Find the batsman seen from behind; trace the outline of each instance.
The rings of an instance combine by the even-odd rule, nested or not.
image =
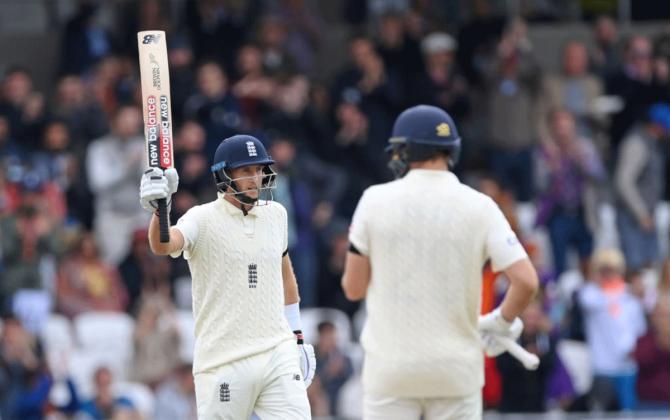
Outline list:
[[[218,193],[217,200],[189,209],[170,230],[170,242],[160,243],[158,218],[153,215],[149,230],[150,247],[155,254],[177,257],[183,253],[191,273],[196,342],[193,367],[199,419],[249,419],[253,411],[263,420],[311,419],[306,391],[315,373],[315,359],[312,345],[303,345],[300,318],[298,290],[287,248],[287,212],[279,203],[260,199],[261,193],[275,188],[275,174],[271,167],[274,162],[259,139],[246,135],[236,135],[222,141],[216,150],[211,168]],[[156,199],[169,197],[177,190],[178,178],[176,171],[152,168],[145,173],[141,181],[140,195],[142,206],[153,213]]]
[[[518,318],[536,292],[538,285],[537,275],[526,253],[498,207],[490,198],[462,184],[450,170],[458,160],[461,144],[457,129],[451,117],[440,108],[421,105],[406,110],[396,118],[387,150],[391,155],[390,166],[398,180],[368,188],[357,205],[350,230],[350,243],[342,283],[346,296],[353,301],[366,298],[367,316],[361,339],[365,352],[363,372],[364,416],[366,420],[471,419],[482,418],[481,389],[484,383],[482,342],[488,355],[496,355],[505,351],[494,338],[498,336],[517,338],[523,326]],[[483,267],[489,259],[495,271],[503,271],[512,283],[500,307],[479,319]]]

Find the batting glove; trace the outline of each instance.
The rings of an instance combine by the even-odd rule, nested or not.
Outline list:
[[[300,353],[301,361],[301,369],[306,387],[310,386],[314,377],[316,369],[316,361],[315,352],[313,346],[309,344],[304,344],[304,340],[302,332],[298,330],[299,331],[294,331],[297,339],[298,349]]]
[[[157,205],[156,200],[164,198],[171,202],[171,197],[177,190],[179,181],[179,177],[175,168],[169,168],[164,171],[159,168],[151,168],[143,173],[140,188],[140,204],[146,210],[152,212],[156,211]],[[170,206],[168,204],[168,211]]]
[[[506,351],[505,347],[499,343],[496,337],[507,337],[516,340],[520,335],[523,329],[523,322],[517,317],[511,323],[504,319],[499,308],[497,308],[493,311],[479,317],[478,328],[480,332],[483,345],[486,354],[490,357],[495,357]]]

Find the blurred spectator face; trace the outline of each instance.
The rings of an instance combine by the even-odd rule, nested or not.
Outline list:
[[[261,42],[266,48],[275,49],[282,49],[286,41],[287,34],[286,29],[282,21],[276,17],[268,16],[262,22],[260,33]]]
[[[292,141],[288,139],[284,138],[277,138],[272,144],[270,153],[272,157],[275,161],[278,168],[283,169],[288,167],[293,161],[295,157],[296,153],[296,148]]]
[[[539,302],[533,300],[525,310],[521,316],[521,320],[523,321],[524,329],[524,333],[529,334],[535,334],[539,332],[544,331],[546,326],[547,320],[546,316]]]
[[[261,50],[255,46],[248,45],[241,48],[241,49],[238,55],[238,70],[242,76],[249,75],[255,75],[263,73],[263,63]]]
[[[643,36],[635,36],[630,40],[628,49],[626,53],[626,60],[629,70],[633,72],[633,76],[640,79],[646,79],[651,78],[653,69],[652,64],[652,46],[650,40]]]
[[[112,375],[110,371],[107,367],[100,367],[95,371],[94,376],[94,382],[97,393],[97,397],[103,405],[111,405],[113,401],[112,396],[111,388],[112,384]]]
[[[3,85],[3,92],[5,99],[13,105],[17,106],[23,104],[28,98],[32,91],[32,81],[30,77],[26,72],[20,71],[14,71],[6,76]]]
[[[617,29],[615,21],[612,18],[605,16],[599,18],[596,22],[595,29],[595,37],[597,42],[601,44],[612,44],[616,42],[618,36]]]
[[[273,104],[285,113],[294,116],[300,114],[308,104],[310,87],[308,79],[302,76],[296,76],[286,83],[285,83],[278,87],[277,94],[273,96]]]
[[[574,77],[582,76],[586,73],[588,66],[588,55],[586,47],[581,42],[571,42],[565,46],[563,53],[563,68],[564,72],[567,76]]]
[[[421,49],[428,68],[439,67],[447,67],[453,60],[456,47],[456,41],[449,34],[442,32],[434,32],[423,38],[421,45]]]
[[[83,234],[79,248],[80,255],[85,259],[97,259],[98,255],[97,245],[93,236],[90,232],[86,232],[88,233]]]
[[[404,24],[402,16],[395,14],[388,14],[381,17],[380,24],[380,37],[383,44],[392,47],[402,44],[404,36]]]
[[[200,153],[189,153],[184,159],[182,163],[182,171],[181,175],[185,181],[190,181],[195,180],[199,178],[206,173],[207,165],[206,158]]]
[[[594,276],[597,281],[604,282],[611,280],[618,280],[622,279],[625,272],[625,265],[624,258],[621,252],[615,249],[602,249],[597,251],[596,251],[592,258],[592,268]]]
[[[169,64],[171,68],[178,69],[185,68],[189,67],[193,60],[193,53],[191,49],[187,46],[182,46],[169,49],[168,54]]]
[[[179,150],[186,152],[199,152],[203,150],[206,142],[206,134],[201,125],[193,121],[186,121],[179,130],[179,134],[177,139]]]
[[[82,80],[76,76],[67,76],[62,78],[58,85],[58,98],[59,106],[76,106],[84,102],[85,94],[85,89]]]
[[[502,190],[499,184],[495,179],[488,177],[481,179],[479,185],[479,189],[482,193],[495,200],[502,194]]]
[[[199,91],[208,98],[212,100],[218,99],[225,95],[228,87],[228,80],[222,68],[216,63],[211,62],[204,64],[198,69],[197,80]]]
[[[133,106],[123,106],[117,113],[114,120],[114,131],[116,135],[124,139],[130,138],[139,135],[142,125],[142,117],[139,109]]]
[[[96,69],[95,75],[98,83],[108,84],[112,84],[116,82],[120,77],[123,70],[121,61],[117,57],[113,56],[107,56],[101,60]]]
[[[63,151],[67,149],[70,142],[69,130],[65,124],[59,121],[60,122],[52,122],[46,127],[44,136],[43,145],[46,150],[53,151]]]
[[[550,128],[553,138],[558,142],[559,146],[564,145],[575,138],[576,130],[575,122],[574,118],[570,112],[563,110],[559,110],[552,113],[550,124]]]
[[[337,333],[335,327],[332,323],[328,322],[322,322],[318,327],[319,338],[318,339],[318,345],[319,353],[325,354],[335,349],[337,345]]]
[[[353,40],[350,46],[350,53],[353,61],[355,65],[359,68],[364,69],[369,67],[371,61],[378,59],[377,53],[375,52],[374,47],[372,43],[369,39],[363,38],[360,38]]]

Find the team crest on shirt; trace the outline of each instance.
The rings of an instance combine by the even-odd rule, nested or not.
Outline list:
[[[231,399],[229,384],[224,382],[224,383],[220,384],[219,393],[219,398],[220,402],[230,402],[230,397]]]
[[[254,143],[250,141],[246,142],[247,150],[250,158],[251,157],[256,157],[257,155],[257,151]]]
[[[441,137],[446,137],[450,136],[451,132],[450,128],[448,124],[443,122],[444,123],[439,124],[436,128],[437,135]]]
[[[257,276],[257,265],[253,263],[248,265],[248,280],[249,288],[252,289],[256,288],[258,279]]]

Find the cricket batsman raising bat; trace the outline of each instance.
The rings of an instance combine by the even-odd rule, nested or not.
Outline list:
[[[144,132],[147,145],[147,158],[151,173],[157,168],[165,171],[173,166],[173,154],[172,121],[170,101],[170,87],[166,40],[164,31],[144,31],[138,33],[138,44],[144,124]],[[170,242],[169,231],[168,205],[165,199],[158,199],[155,204],[159,218],[160,232],[160,243]]]
[[[198,415],[201,419],[249,419],[254,411],[262,420],[311,419],[306,390],[314,377],[316,362],[313,346],[303,343],[298,289],[288,251],[288,222],[286,209],[276,202],[260,199],[262,192],[275,188],[274,162],[259,139],[248,135],[238,135],[222,140],[213,157],[211,171],[218,198],[214,201],[190,208],[168,232],[170,205],[166,205],[157,216],[155,209],[160,200],[169,201],[178,188],[179,177],[172,165],[168,82],[164,32],[149,31],[138,34],[142,72],[143,97],[150,169],[144,173],[140,185],[140,200],[142,207],[153,213],[148,232],[151,251],[158,255],[184,256],[188,263],[192,279],[193,312],[195,319],[195,343],[193,367]]]

